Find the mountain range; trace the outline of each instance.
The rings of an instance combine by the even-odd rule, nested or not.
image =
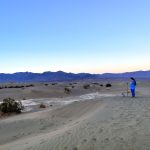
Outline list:
[[[117,73],[109,73],[99,74],[81,73],[76,74],[74,73],[67,73],[62,71],[54,72],[49,72],[51,71],[41,73],[23,72],[17,72],[12,74],[0,73],[0,81],[1,83],[8,82],[48,82],[65,81],[83,80],[90,79],[115,79],[126,78],[133,77],[143,79],[150,79],[150,70],[148,71],[137,71],[133,72]]]

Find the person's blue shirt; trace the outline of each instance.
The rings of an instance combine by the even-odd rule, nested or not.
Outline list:
[[[136,88],[136,84],[135,81],[132,81],[130,85],[130,89],[135,89]]]

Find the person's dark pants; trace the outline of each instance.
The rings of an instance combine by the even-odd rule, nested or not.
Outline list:
[[[135,97],[135,89],[130,89],[131,91],[132,97]]]

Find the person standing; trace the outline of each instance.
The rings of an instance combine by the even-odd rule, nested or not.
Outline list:
[[[136,84],[136,80],[132,77],[130,78],[131,80],[130,86],[130,90],[133,98],[134,97],[135,97]]]

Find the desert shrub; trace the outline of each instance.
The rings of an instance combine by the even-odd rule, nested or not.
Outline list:
[[[22,88],[18,85],[13,88]]]
[[[22,111],[24,107],[23,106],[20,100],[19,102],[18,102],[11,98],[7,98],[2,101],[4,102],[0,104],[0,111],[4,113],[13,113],[13,112],[17,113],[21,113],[21,109]]]
[[[84,89],[89,89],[90,87],[90,85],[88,84],[86,84],[84,85],[83,86]]]
[[[9,86],[8,88],[15,88],[13,86]]]
[[[70,90],[67,86],[66,88],[65,86],[64,91],[66,94],[70,94],[71,92],[71,88]]]
[[[24,87],[20,88],[23,90],[26,88]]]
[[[13,88],[24,88],[24,86],[22,85],[17,85],[11,86],[13,85],[9,86],[1,86],[0,89]]]
[[[48,86],[48,84],[43,84],[46,86]]]
[[[52,83],[52,85],[57,85],[57,83]]]
[[[24,88],[24,85],[21,85],[20,88]]]
[[[103,84],[100,84],[101,87],[103,87]]]
[[[30,85],[26,85],[26,87],[34,87],[34,85],[32,84],[28,84]]]
[[[107,82],[106,87],[111,87],[112,86],[109,82],[108,84]]]
[[[41,103],[39,107],[42,108],[46,108],[46,105],[42,103]]]
[[[75,86],[72,86],[73,89]]]
[[[24,88],[24,86],[22,85],[18,85],[14,86],[10,86],[6,87],[5,85],[5,88]]]

